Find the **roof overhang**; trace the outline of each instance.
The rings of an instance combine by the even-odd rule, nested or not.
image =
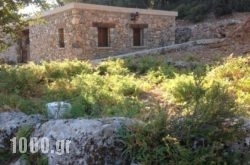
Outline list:
[[[118,7],[101,5],[97,5],[82,3],[70,3],[66,5],[61,7],[59,7],[54,9],[43,13],[42,16],[45,17],[63,12],[74,9],[87,10],[105,11],[108,12],[127,13],[135,13],[137,12],[141,14],[150,15],[168,16],[172,16],[174,17],[178,16],[178,12],[172,11],[157,10],[147,9],[129,8],[122,7]]]

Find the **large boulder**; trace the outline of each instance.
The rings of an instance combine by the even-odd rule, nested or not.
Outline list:
[[[41,115],[31,115],[29,116],[21,112],[2,112],[4,113],[0,113],[0,150],[10,150],[10,139],[12,139],[15,135],[19,128],[26,126],[33,126],[45,120],[44,119]]]
[[[31,115],[29,116],[20,112],[5,112],[0,114],[0,146],[2,151],[10,152],[10,139],[12,139],[20,128],[26,126],[33,126],[34,130],[27,141],[37,139],[38,145],[36,153],[44,157],[48,158],[48,164],[51,165],[59,164],[66,165],[93,164],[108,165],[130,164],[131,162],[124,157],[122,153],[123,151],[123,144],[119,137],[119,131],[122,126],[127,126],[140,122],[131,119],[120,117],[96,119],[71,119],[45,120],[41,115]],[[14,165],[23,165],[28,164],[22,158],[16,159],[17,154],[13,159],[12,163],[2,162],[2,163]],[[44,140],[45,138],[49,143],[48,152],[44,153]],[[66,142],[63,149],[58,147],[57,143],[62,141]],[[30,152],[31,145],[29,144],[27,152]],[[68,150],[66,147],[68,143]]]
[[[46,121],[41,115],[26,115],[20,112],[5,112],[0,114],[0,150],[10,150],[10,139],[15,135],[19,128],[28,125],[33,126],[34,130],[30,136],[30,140],[36,138],[38,143],[38,155],[42,154],[42,156],[48,158],[48,165],[77,165],[81,164],[86,165],[92,164],[99,165],[115,165],[132,164],[130,160],[123,156],[124,145],[119,136],[119,130],[124,126],[129,126],[135,124],[143,124],[140,122],[132,119],[120,117],[96,119],[68,119],[52,120]],[[229,149],[244,154],[249,154],[250,140],[250,119],[244,119],[244,124],[242,128],[245,130],[245,135],[235,143],[229,144]],[[13,157],[12,163],[0,162],[0,164],[21,165],[26,165],[25,159]],[[202,138],[196,139],[194,141],[194,149],[199,147],[199,143],[204,143],[206,139]],[[48,152],[42,152],[47,149],[44,144],[46,139],[48,140]],[[231,121],[232,120],[228,120],[230,125]],[[65,145],[59,145],[58,141],[61,144]]]
[[[182,28],[176,28],[175,33],[175,43],[178,44],[184,43],[189,41],[192,36],[192,30],[189,28],[186,27]]]
[[[51,120],[41,125],[37,125],[35,132],[31,135],[38,138],[38,144],[41,144],[44,138],[45,137],[49,139],[50,146],[49,153],[44,154],[48,157],[48,164],[51,165],[59,164],[68,165],[91,164],[110,165],[129,164],[130,162],[124,158],[122,154],[123,148],[123,144],[120,140],[118,134],[119,129],[124,125],[130,125],[135,123],[135,121],[131,119],[123,118],[109,118],[105,119],[79,119],[57,120]],[[58,154],[56,147],[56,141],[59,140],[70,141],[69,147],[68,149],[69,153],[65,153],[62,155]],[[64,150],[67,151],[65,144]],[[41,151],[41,148],[38,149]]]

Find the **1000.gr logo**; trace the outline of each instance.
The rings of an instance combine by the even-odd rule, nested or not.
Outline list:
[[[32,153],[37,153],[39,150],[40,148],[41,153],[47,154],[48,153],[54,153],[58,155],[62,155],[65,153],[69,153],[69,146],[71,142],[70,140],[57,140],[55,146],[55,150],[51,149],[50,148],[50,142],[49,138],[44,137],[38,140],[38,138],[34,137],[30,138],[30,141],[28,146],[28,141],[25,137],[21,137],[18,141],[18,148],[20,153],[27,153],[29,147],[29,152]],[[12,142],[12,152],[15,153],[17,152],[17,138],[15,137],[9,140]]]

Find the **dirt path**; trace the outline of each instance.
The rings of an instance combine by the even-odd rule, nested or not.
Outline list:
[[[141,113],[138,117],[145,121],[148,120],[149,120],[154,117],[157,113],[155,112],[160,112],[162,109],[162,112],[164,112],[167,118],[172,118],[170,117],[176,116],[176,114],[180,112],[180,106],[179,108],[176,104],[172,104],[167,100],[163,97],[164,90],[163,92],[159,87],[154,87],[154,88],[147,92],[142,94],[139,99],[143,102],[145,106],[144,107],[141,111],[144,113],[142,115]]]

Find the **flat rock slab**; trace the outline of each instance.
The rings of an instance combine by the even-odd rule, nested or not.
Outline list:
[[[38,143],[39,145],[42,141],[44,137],[49,139],[50,146],[49,153],[45,154],[48,158],[49,165],[61,164],[66,165],[93,164],[108,165],[129,164],[129,161],[122,157],[123,143],[119,139],[117,133],[122,125],[130,125],[135,123],[135,120],[130,119],[126,118],[108,118],[106,119],[79,119],[57,120],[51,120],[41,125],[37,125],[36,129],[32,136],[38,138]],[[54,151],[57,151],[55,142],[59,140],[67,140],[71,142],[69,146],[69,153],[65,153],[62,155],[60,155]],[[41,151],[41,147],[39,150]]]
[[[5,112],[0,114],[0,149],[3,151],[9,152],[11,148],[11,144],[10,139],[12,139],[20,128],[26,126],[33,126],[34,130],[31,135],[29,140],[36,138],[38,146],[36,151],[48,158],[48,165],[54,165],[58,164],[67,165],[92,164],[109,165],[130,164],[130,161],[123,157],[122,153],[124,147],[118,133],[122,126],[128,126],[139,122],[132,119],[120,117],[96,119],[70,119],[50,120],[46,120],[42,115],[31,115],[29,116],[21,112]],[[58,141],[70,142],[67,149],[58,147]],[[21,159],[15,160],[10,164],[20,164],[25,165],[25,160]],[[44,147],[45,144],[44,139],[48,140],[49,147]],[[48,149],[46,153],[44,152],[44,148]],[[29,152],[31,146],[28,146]],[[66,148],[66,145],[62,146]]]
[[[131,160],[129,160],[123,156],[124,145],[119,136],[119,130],[124,126],[130,126],[136,124],[143,124],[142,122],[127,118],[120,117],[96,119],[70,119],[50,120],[46,120],[40,115],[31,115],[29,116],[20,112],[5,112],[0,114],[0,149],[3,150],[10,151],[10,139],[15,136],[18,129],[26,125],[33,126],[34,130],[32,133],[30,138],[36,138],[38,143],[37,151],[44,156],[48,158],[48,165],[91,165],[93,164],[98,165],[118,165],[131,164]],[[242,139],[242,143],[238,143],[232,144],[231,148],[243,152],[249,151],[250,137],[249,139],[250,120],[245,118],[243,128],[247,131],[247,135],[245,139]],[[13,161],[12,165],[26,165],[25,161],[21,158]],[[42,146],[45,144],[45,137],[48,141],[48,151],[45,153]],[[58,141],[65,141],[64,146],[58,147]],[[67,150],[67,141],[70,142]]]

